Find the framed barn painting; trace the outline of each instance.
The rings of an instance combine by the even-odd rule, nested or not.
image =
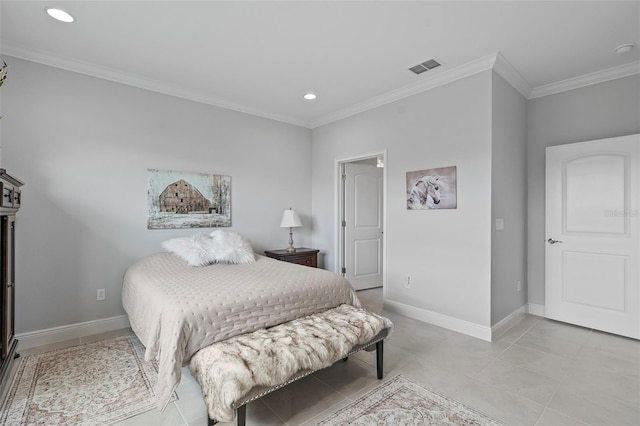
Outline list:
[[[148,169],[148,229],[186,228],[203,227],[224,227],[231,226],[231,197],[230,176]]]
[[[406,188],[407,210],[448,209],[457,209],[457,166],[446,167],[407,172],[406,175]]]

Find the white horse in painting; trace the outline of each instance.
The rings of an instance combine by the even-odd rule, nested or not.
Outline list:
[[[407,198],[407,207],[409,210],[416,209],[435,209],[441,200],[440,191],[440,185],[443,180],[441,176],[434,175],[424,176],[415,182]]]

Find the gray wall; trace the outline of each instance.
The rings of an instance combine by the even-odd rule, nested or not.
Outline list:
[[[526,193],[527,189],[526,156],[526,99],[494,71],[492,83],[493,100],[492,105],[492,217],[491,272],[491,324],[493,325],[527,303],[525,286],[526,270]],[[495,223],[497,218],[504,219],[504,230],[500,231],[496,230]],[[519,280],[521,284],[519,291],[516,284]]]
[[[301,213],[304,227],[296,230],[295,244],[319,247],[326,269],[335,270],[335,161],[387,150],[387,297],[393,301],[482,325],[492,325],[526,301],[525,288],[530,303],[544,304],[544,150],[546,146],[640,133],[640,75],[636,75],[526,102],[494,72],[488,71],[310,131],[293,126],[167,96],[9,57],[11,76],[1,90],[1,165],[26,182],[23,205],[18,217],[17,250],[17,333],[121,315],[120,289],[123,272],[132,262],[160,249],[161,240],[207,230],[146,230],[146,168],[153,168],[227,174],[232,176],[232,228],[250,239],[257,251],[287,246],[287,232],[278,227],[283,208],[294,207]],[[458,165],[458,209],[446,211],[407,211],[405,205],[405,172],[448,165]],[[527,210],[522,214],[522,110],[526,109]],[[95,302],[96,288],[107,288],[107,301]],[[506,231],[494,231],[496,217],[505,218]],[[522,293],[515,292],[515,281],[526,272]],[[527,250],[521,250],[523,223],[527,223]],[[405,289],[403,278],[411,274],[413,287]]]
[[[286,247],[289,233],[279,225],[283,209],[292,207],[298,210],[305,226],[296,230],[295,239],[298,245],[311,245],[311,214],[310,130],[180,99],[6,56],[12,74],[2,88],[2,167],[26,182],[17,225],[17,269],[16,331],[20,333],[124,314],[119,294],[126,266],[151,253],[161,251],[160,243],[165,239],[211,231],[211,229],[146,230],[147,205],[146,192],[147,168],[223,174],[232,176],[232,229],[248,237],[257,251]],[[96,302],[96,288],[106,288],[107,301]]]
[[[550,146],[640,133],[640,74],[535,99],[528,101],[527,142],[528,195],[528,235],[527,244],[528,284],[528,303],[544,305],[545,301],[544,268],[545,239],[544,211],[545,199],[544,191],[545,173],[545,147]]]
[[[387,249],[387,299],[424,310],[486,326],[490,324],[491,164],[491,71],[487,71],[312,130],[312,137],[312,200],[314,223],[313,245],[326,253],[325,262],[326,269],[335,270],[336,208],[336,161],[381,151],[387,149],[387,227],[385,234]],[[458,190],[458,208],[454,210],[406,211],[406,172],[446,166],[457,166]],[[408,275],[412,277],[412,288],[406,289],[402,279]]]

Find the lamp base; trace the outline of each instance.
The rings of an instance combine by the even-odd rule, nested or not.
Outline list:
[[[293,245],[292,229],[290,226],[289,241],[289,247],[285,250],[289,253],[293,253],[297,251]]]

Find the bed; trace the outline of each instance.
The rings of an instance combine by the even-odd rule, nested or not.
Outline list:
[[[190,266],[185,261],[170,253],[157,253],[138,262],[126,270],[123,282],[122,301],[133,330],[146,348],[145,359],[158,362],[158,379],[156,391],[158,409],[164,410],[181,377],[181,369],[198,350],[230,337],[283,323],[345,304],[360,307],[360,303],[348,281],[339,275],[325,270],[292,264],[257,255],[254,264],[228,264],[220,263],[197,267]]]

